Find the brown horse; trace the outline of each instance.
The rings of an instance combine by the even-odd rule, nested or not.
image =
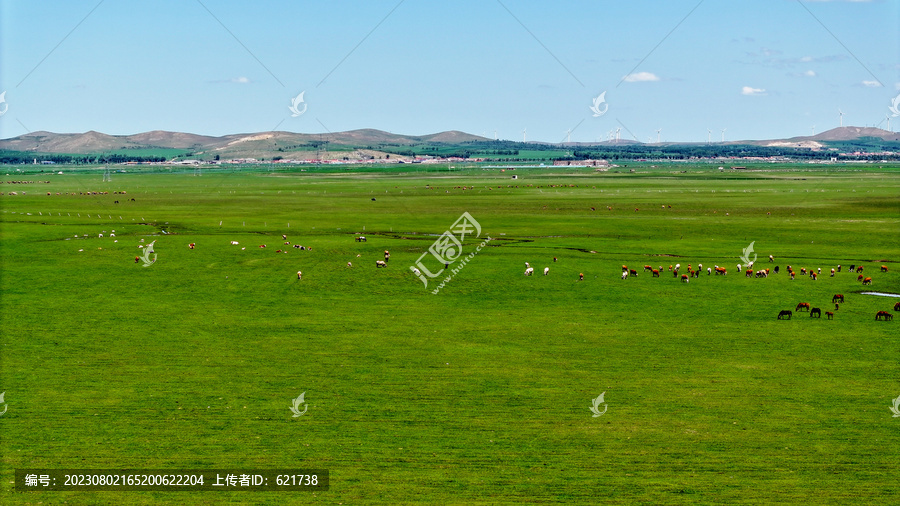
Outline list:
[[[827,319],[832,320],[833,320],[834,314],[833,312],[825,312]]]
[[[660,271],[656,269],[651,269],[652,277],[660,277]]]
[[[838,302],[842,303],[844,302],[844,298],[843,294],[836,294],[833,296],[832,303],[836,303]]]
[[[896,311],[900,311],[900,302],[897,302],[894,306],[893,310]]]
[[[883,272],[888,272],[888,267],[885,265],[881,265],[880,267],[880,271]]]
[[[881,320],[887,321],[891,321],[893,319],[893,315],[889,313],[886,311],[878,311],[875,318],[876,321]]]
[[[795,309],[798,312],[805,308],[806,311],[810,311],[810,307],[809,303],[803,302],[799,303]]]

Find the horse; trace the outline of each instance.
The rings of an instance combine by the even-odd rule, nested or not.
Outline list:
[[[825,312],[827,319],[832,320],[833,320],[834,314],[833,312]]]
[[[881,320],[886,321],[890,321],[893,319],[893,315],[889,313],[886,311],[878,311],[875,318],[876,321]]]
[[[777,319],[781,320],[784,319],[791,319],[793,313],[789,310],[781,310],[779,314]]]
[[[881,265],[880,267],[880,271],[883,272],[888,272],[888,267],[885,265]]]
[[[799,303],[795,309],[798,312],[805,308],[807,310],[805,311],[810,311],[810,307],[809,303],[803,302]]]
[[[810,312],[810,317],[816,318],[820,318],[821,316],[821,309],[819,308],[812,308]]]
[[[832,303],[836,303],[838,302],[842,303],[844,302],[844,298],[843,294],[835,294],[832,299]]]
[[[872,283],[872,279],[871,277],[867,277],[863,280],[862,284],[865,285],[871,285]]]

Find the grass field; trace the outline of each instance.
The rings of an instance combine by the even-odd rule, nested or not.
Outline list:
[[[888,504],[898,496],[900,421],[888,409],[900,392],[900,322],[875,322],[874,316],[900,299],[867,295],[848,267],[862,264],[874,290],[900,294],[900,168],[887,166],[821,170],[798,166],[769,171],[728,173],[681,165],[640,168],[635,174],[517,169],[517,175],[479,168],[447,172],[323,173],[116,174],[104,183],[99,173],[17,177],[51,182],[0,187],[0,332],[0,387],[8,410],[0,419],[1,493],[6,504],[306,504],[719,503]],[[135,469],[329,469],[330,490],[315,492],[15,492],[15,468]],[[409,270],[414,262],[466,211],[492,240],[435,295]],[[758,280],[733,272],[751,241],[758,255],[757,268],[780,266],[782,273]],[[702,275],[684,284],[667,271],[675,263],[727,267],[727,277]],[[789,322],[775,317],[800,301],[835,313],[834,321],[795,313]],[[155,241],[156,262],[147,268],[134,261],[140,243]],[[306,414],[293,418],[290,401],[305,392]],[[597,418],[588,409],[602,392],[607,411]],[[800,268],[823,269],[817,281],[799,275]],[[622,264],[640,271],[637,277],[620,280]],[[665,269],[659,279],[642,272],[644,264]],[[386,249],[392,253],[387,269],[374,267]],[[283,244],[282,237],[313,249],[302,251]],[[837,311],[831,301],[835,292],[847,296]],[[474,252],[477,240],[463,242],[463,254]],[[537,275],[523,276],[526,260]],[[790,282],[786,264],[799,274]]]

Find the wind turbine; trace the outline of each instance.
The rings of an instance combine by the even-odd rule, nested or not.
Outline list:
[[[567,132],[567,143],[570,143],[571,141],[570,139],[571,129],[568,129]]]
[[[496,129],[494,132],[494,140],[498,140],[497,131]]]
[[[886,113],[887,126],[887,130],[891,132],[892,132],[890,124],[891,119],[890,115],[887,115]]]
[[[815,126],[814,124],[811,128],[811,135],[814,136],[815,136]]]
[[[710,129],[706,129],[708,130],[708,144],[711,144],[711,131]]]
[[[619,127],[617,127],[615,133],[616,144],[617,142],[618,144],[620,137],[620,132],[621,128]]]
[[[842,111],[839,108],[840,125],[841,128],[843,125],[842,121],[843,115]]]
[[[724,144],[725,140],[725,134],[726,128],[723,128],[721,132],[722,134],[722,141]]]
[[[527,138],[526,136],[527,132],[527,128],[525,129],[523,129],[523,143],[525,143]]]
[[[660,143],[660,135],[661,129],[657,129],[657,143]]]

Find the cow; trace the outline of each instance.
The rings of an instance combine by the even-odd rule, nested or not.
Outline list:
[[[634,269],[630,269],[629,271],[629,275],[635,277],[639,276],[638,275],[637,271]]]
[[[751,269],[747,269],[745,272],[745,277],[752,277],[753,275],[753,270]]]
[[[387,250],[385,250],[384,255],[385,262],[389,261],[390,255],[389,251]]]
[[[651,273],[652,275],[652,277],[660,277],[660,271],[656,269],[652,269]]]
[[[769,255],[769,262],[774,262],[774,257],[773,255]]]
[[[886,311],[878,311],[875,318],[876,321],[881,320],[887,321],[891,321],[893,319],[893,315]]]
[[[550,267],[545,267],[545,269],[543,271],[543,275],[548,275],[550,269],[548,268]]]
[[[872,283],[872,279],[871,277],[867,277],[863,280],[862,284],[865,285],[871,285]]]
[[[805,308],[806,311],[810,311],[810,307],[809,303],[803,302],[799,303],[798,302],[797,308],[796,306],[795,311],[799,312]]]
[[[138,256],[136,256],[134,260],[136,264],[137,263],[140,261],[140,257]]]
[[[851,272],[855,272],[855,266],[856,268],[855,264],[851,264],[849,270]]]
[[[842,267],[839,263],[837,266],[837,272],[841,272],[842,268]]]
[[[367,240],[365,236],[359,236],[355,238],[356,242],[367,242]]]
[[[298,280],[302,279],[302,273],[301,271],[297,271],[297,278]]]
[[[810,275],[811,279],[813,280],[817,280],[817,274],[815,272],[811,272]]]
[[[376,268],[382,268],[387,266],[386,262],[380,260],[376,260]]]
[[[861,265],[857,267],[856,272],[856,273],[860,273],[864,271],[863,266],[862,267]]]
[[[830,277],[834,277],[835,275],[835,270],[836,269],[832,268],[830,273]]]
[[[834,314],[833,312],[825,312],[827,319],[832,320],[833,320]]]
[[[677,279],[679,275],[679,273],[677,269],[673,271],[673,277]]]
[[[727,270],[723,267],[717,267],[716,270],[716,275],[727,275]]]
[[[800,271],[801,275],[806,275],[807,273],[807,272],[806,268],[801,268]]]
[[[579,281],[583,281],[584,279],[584,275],[585,274],[581,273],[579,275]]]
[[[864,277],[862,274],[860,274],[857,279],[857,281],[863,281]]]
[[[832,303],[836,303],[838,302],[843,303],[844,301],[844,295],[842,294],[834,294],[832,299]]]
[[[791,319],[793,313],[789,310],[781,310],[777,318],[778,319],[780,320],[785,319]]]
[[[643,269],[645,271],[643,272],[651,271],[654,269],[649,265],[645,265]]]
[[[622,270],[623,272],[627,272],[629,270],[627,265],[622,265]]]
[[[883,272],[888,272],[888,267],[885,265],[881,265],[880,267],[880,271]]]
[[[900,311],[900,302],[896,302],[893,308],[894,311]]]
[[[684,274],[682,275],[681,276],[681,282],[687,283],[689,282],[689,278],[688,275]]]
[[[189,249],[195,249],[195,243],[191,243],[187,246],[189,246]]]
[[[810,317],[817,318],[821,318],[821,309],[819,308],[812,308],[810,312]]]
[[[349,260],[347,263],[347,267],[350,268],[352,268],[352,264]],[[416,271],[418,270],[414,268]],[[418,273],[417,274],[418,276]]]
[[[711,273],[711,268],[708,267],[707,270],[707,274],[710,275]]]
[[[775,274],[778,274],[780,269],[779,266],[775,266],[774,269]]]

